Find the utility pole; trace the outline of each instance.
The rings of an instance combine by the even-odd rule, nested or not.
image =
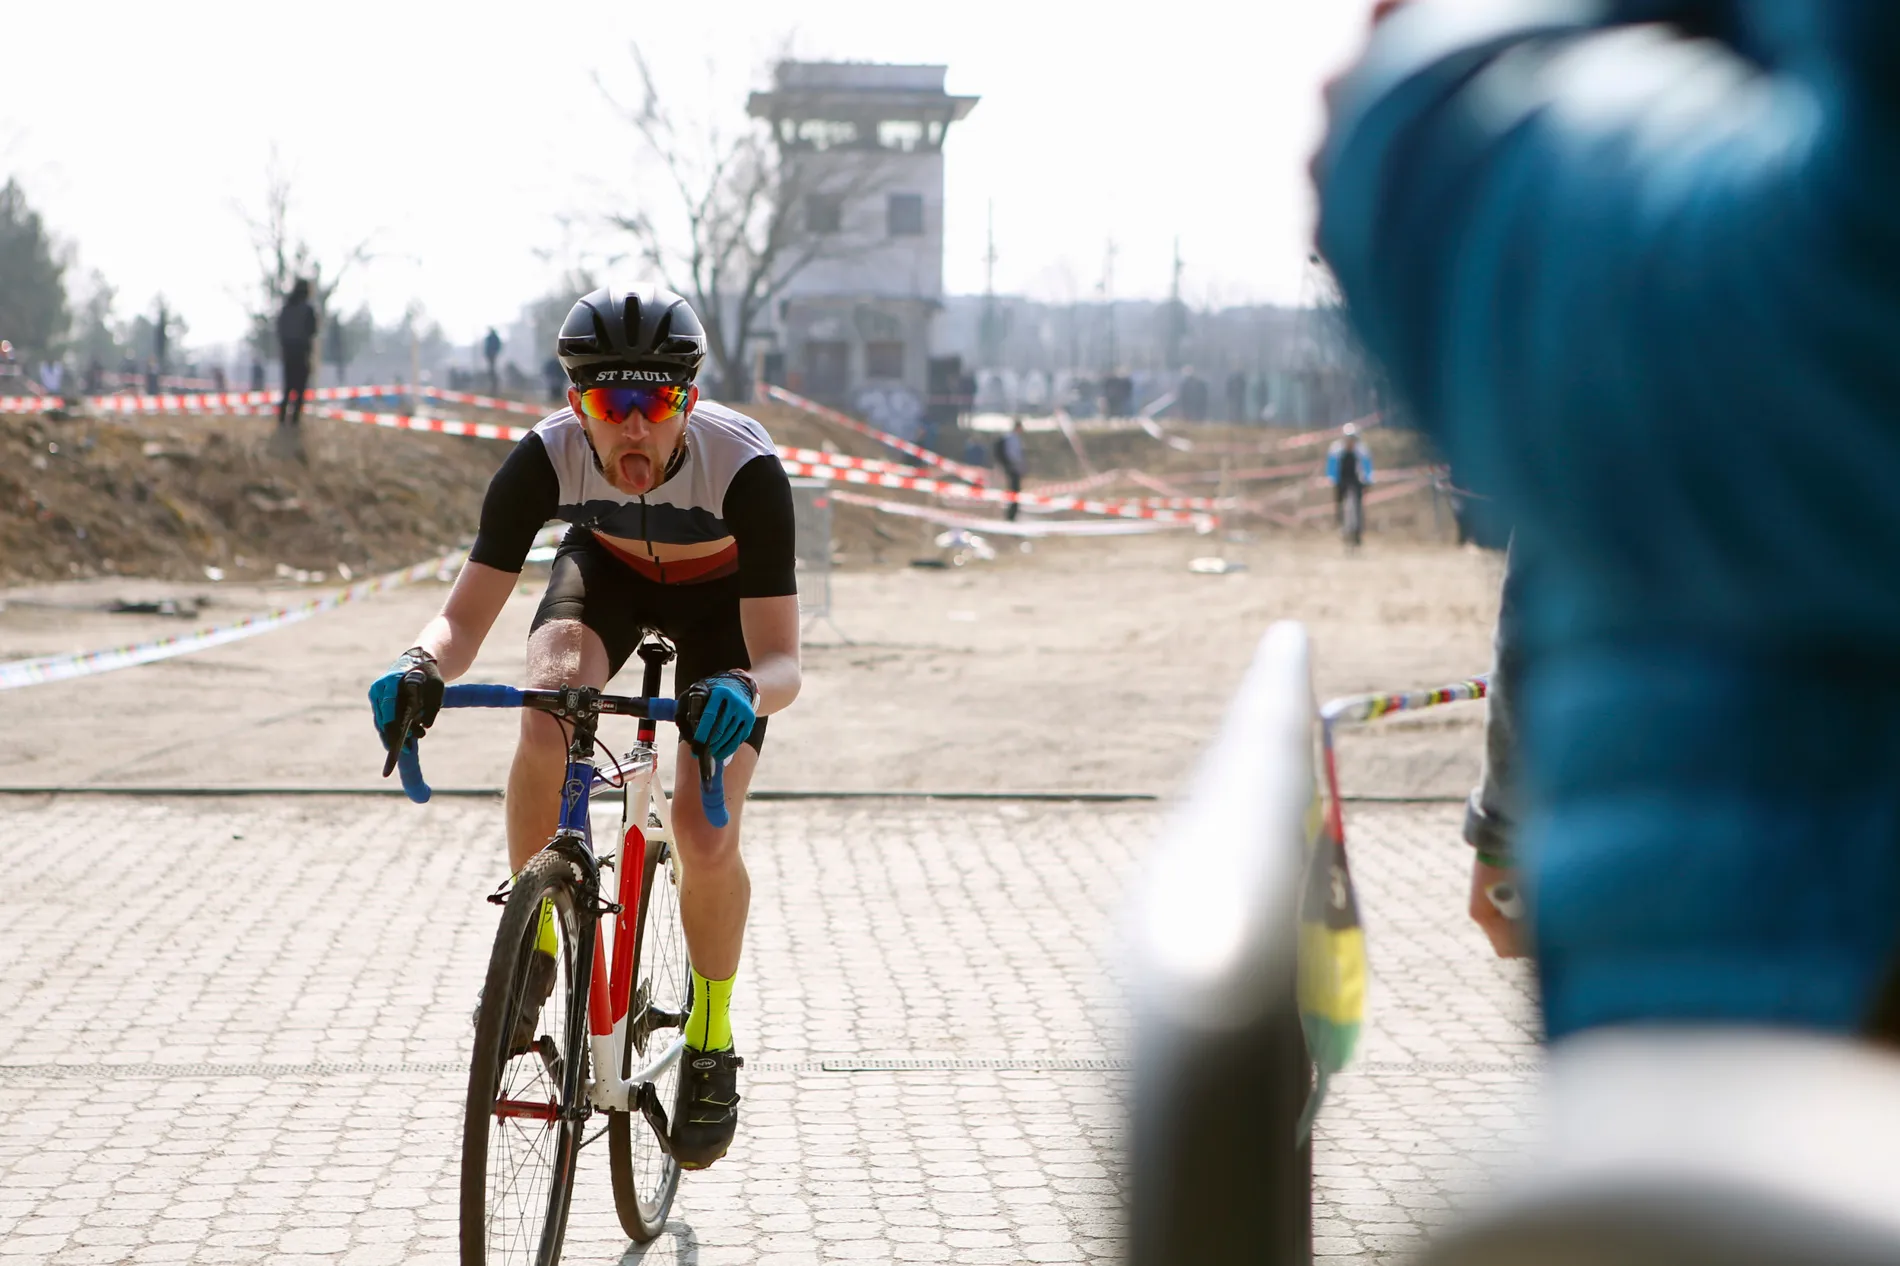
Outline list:
[[[1180,251],[1180,239],[1178,235],[1174,239],[1171,285],[1166,327],[1167,369],[1177,373],[1181,367],[1181,347],[1185,331],[1185,313],[1181,297],[1181,283],[1184,267]]]
[[[993,369],[997,367],[1003,334],[1000,315],[997,309],[994,287],[994,269],[997,259],[994,230],[994,204],[992,199],[988,205],[987,234],[987,248],[985,256],[985,289],[979,336],[981,367]]]
[[[1105,363],[1102,368],[1105,373],[1115,373],[1119,363],[1113,295],[1113,271],[1118,249],[1113,239],[1109,239],[1106,246],[1102,279],[1099,289],[1104,306],[1105,332]]]

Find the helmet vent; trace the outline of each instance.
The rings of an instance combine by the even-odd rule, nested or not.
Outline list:
[[[637,332],[639,328],[640,318],[640,300],[637,293],[629,293],[626,298],[624,308],[623,328],[627,333],[629,346],[637,345]]]

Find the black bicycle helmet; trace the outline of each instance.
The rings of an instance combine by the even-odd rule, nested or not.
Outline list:
[[[707,336],[695,312],[684,297],[657,285],[640,285],[628,290],[600,287],[577,301],[564,320],[557,339],[557,356],[570,381],[580,389],[607,384],[665,383],[692,384],[706,356]]]

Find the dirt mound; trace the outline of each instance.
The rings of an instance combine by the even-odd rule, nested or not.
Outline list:
[[[201,580],[210,566],[234,580],[270,578],[281,568],[336,574],[339,564],[357,574],[405,565],[472,539],[486,482],[509,451],[507,443],[404,432],[322,419],[304,421],[307,463],[288,462],[268,455],[271,418],[196,415],[106,419],[0,416],[0,583],[110,574]],[[1258,446],[1274,442],[1257,428],[1207,426],[1190,429],[1199,451],[1178,451],[1139,431],[1084,434],[1084,446],[1095,468],[1131,467],[1164,477],[1207,475],[1220,464],[1205,446]],[[841,565],[898,565],[935,552],[930,542],[940,528],[861,507],[833,504],[834,548]],[[763,403],[750,409],[780,444],[864,457],[904,460],[874,440],[784,406]],[[1446,533],[1426,493],[1370,507],[1369,531],[1406,539],[1440,539]],[[1031,432],[1026,445],[1031,484],[1081,476],[1083,464],[1060,433]],[[1413,433],[1373,431],[1369,439],[1382,470],[1417,463],[1424,451]],[[1317,470],[1324,449],[1313,447],[1285,454],[1228,455],[1235,468],[1311,460]],[[1306,489],[1286,505],[1315,504],[1327,496],[1323,489]],[[1289,529],[1242,517],[1229,525],[1272,532]],[[1214,496],[1215,483],[1188,481],[1182,491]],[[1126,484],[1091,495],[1151,495]],[[1331,531],[1330,518],[1317,518],[1300,531]],[[485,420],[522,424],[520,416],[482,415]],[[1000,515],[1000,509],[958,507],[965,512]]]
[[[0,578],[9,581],[109,574],[204,579],[206,567],[217,567],[233,580],[273,576],[279,566],[334,574],[339,564],[359,574],[411,563],[472,536],[484,487],[508,448],[495,442],[395,432],[340,422],[305,421],[307,464],[274,459],[264,451],[275,420],[214,415],[101,420],[0,417]]]

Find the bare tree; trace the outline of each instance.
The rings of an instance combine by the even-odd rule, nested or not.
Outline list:
[[[267,170],[264,213],[260,219],[245,214],[259,271],[259,285],[246,305],[250,322],[249,347],[260,361],[276,358],[279,353],[275,332],[276,317],[297,278],[309,280],[312,300],[318,314],[320,331],[332,322],[332,300],[349,270],[370,260],[369,243],[366,239],[348,251],[329,268],[305,239],[294,235],[291,225],[292,185],[273,159]]]
[[[877,192],[889,181],[889,167],[875,147],[866,146],[849,165],[800,163],[760,120],[730,131],[716,120],[682,121],[665,101],[637,44],[630,49],[639,88],[637,105],[621,104],[596,74],[596,83],[664,172],[681,231],[670,232],[651,204],[607,219],[634,237],[641,258],[672,288],[688,297],[704,322],[723,395],[738,402],[749,398],[753,384],[747,344],[766,327],[774,303],[798,274],[817,261],[847,259],[876,245],[811,218],[813,207],[846,208]]]

